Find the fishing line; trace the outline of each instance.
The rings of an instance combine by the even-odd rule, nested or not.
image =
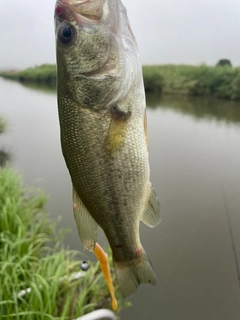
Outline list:
[[[229,212],[227,203],[224,191],[223,192],[223,199],[225,210],[227,221],[229,234],[230,236],[231,243],[233,254],[235,265],[236,270],[237,274],[237,278],[239,289],[240,291],[240,271],[236,248],[234,236],[233,234],[233,230],[231,221],[231,217]]]
[[[189,247],[189,243],[190,244],[193,237],[197,235],[195,234],[198,233],[200,229],[200,226],[204,223],[204,220],[201,224],[201,225],[197,225],[199,226],[194,228],[193,229],[189,236],[185,242],[183,247],[182,248],[176,256],[174,260],[174,261],[169,269],[169,270],[163,280],[161,286],[161,287],[162,292],[167,282],[174,270],[177,264],[182,258],[183,254],[186,252]]]

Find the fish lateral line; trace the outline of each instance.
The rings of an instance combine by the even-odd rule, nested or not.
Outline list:
[[[145,137],[146,147],[149,152],[148,136],[147,127],[147,116],[146,111],[145,109],[144,122],[144,131]]]

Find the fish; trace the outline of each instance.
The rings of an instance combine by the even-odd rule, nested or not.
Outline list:
[[[57,94],[62,152],[71,177],[73,188],[73,211],[79,235],[84,247],[90,251],[95,251],[97,243],[98,227],[102,228],[108,240],[112,252],[113,264],[120,291],[123,297],[131,296],[142,282],[155,285],[157,281],[152,265],[140,241],[139,228],[141,221],[150,227],[155,227],[161,220],[160,204],[150,180],[149,155],[146,110],[146,103],[141,63],[137,43],[129,22],[126,9],[120,0],[57,0],[55,8],[56,58],[57,62]]]

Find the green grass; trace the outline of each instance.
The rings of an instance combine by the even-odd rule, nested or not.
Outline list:
[[[32,68],[29,68],[22,71],[2,71],[0,72],[0,76],[10,79],[28,83],[46,84],[47,85],[55,86],[56,82],[56,65],[46,64]]]
[[[74,319],[95,309],[106,307],[110,308],[110,299],[108,290],[99,267],[99,263],[90,263],[90,268],[86,272],[86,276],[75,281],[68,281],[73,272],[80,272],[81,254],[76,251],[63,249],[62,241],[66,230],[57,230],[56,223],[51,221],[44,208],[46,201],[46,197],[42,191],[23,188],[22,180],[18,173],[9,168],[0,169],[0,319],[36,319]],[[19,298],[17,293],[30,287],[32,291]],[[122,306],[127,305],[118,294],[117,296],[121,310]]]
[[[210,96],[222,99],[235,100],[240,100],[240,68],[233,68],[229,66],[222,67],[218,66],[212,67],[204,65],[197,66],[185,65],[153,65],[151,66],[143,66],[143,74],[145,89],[146,92],[154,92],[172,95],[199,96]],[[56,84],[56,65],[45,65],[47,64],[33,68],[31,68],[18,72],[1,72],[0,75],[7,78],[27,83],[34,83],[52,85]]]
[[[146,92],[156,92],[164,94],[196,96],[210,96],[222,99],[236,100],[240,100],[240,68],[224,67],[211,67],[204,65],[199,66],[177,65],[162,65],[160,66],[147,66],[143,67],[143,72],[145,88]]]

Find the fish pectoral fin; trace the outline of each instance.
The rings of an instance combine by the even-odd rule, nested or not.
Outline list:
[[[124,143],[126,134],[127,126],[128,119],[129,119],[131,115],[131,111],[125,110],[121,110],[119,106],[114,106],[111,110],[111,120],[108,131],[105,141],[105,145],[107,152],[111,155],[113,155]]]
[[[74,216],[80,238],[85,248],[90,251],[94,251],[94,248],[97,241],[98,231],[98,225],[91,215],[90,214],[81,200],[73,186],[73,206]]]
[[[150,227],[155,227],[159,222],[160,224],[161,219],[160,204],[156,194],[152,185],[151,183],[150,185],[149,198],[144,212],[141,220],[147,225]]]

